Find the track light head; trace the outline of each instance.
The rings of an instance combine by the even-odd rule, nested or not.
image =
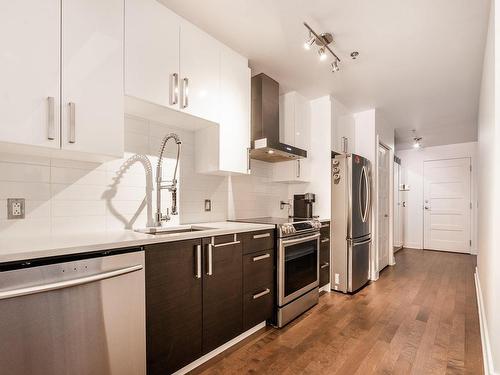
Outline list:
[[[319,57],[320,61],[322,61],[326,60],[327,56],[325,50],[325,48],[324,47],[320,47],[318,50]]]
[[[335,60],[335,61],[331,63],[332,72],[334,73],[339,71],[340,69],[338,64],[338,60]]]
[[[312,45],[315,43],[316,39],[310,32],[309,37],[309,39],[304,43],[304,47],[306,50],[310,50]]]
[[[422,137],[416,137],[412,140],[414,141],[413,144],[413,148],[417,149],[421,148],[421,143]]]

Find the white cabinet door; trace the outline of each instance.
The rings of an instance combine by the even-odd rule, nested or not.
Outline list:
[[[59,148],[60,58],[60,0],[23,0],[21,1],[1,1],[0,6],[0,111],[2,124],[0,126],[0,141],[48,147]]]
[[[305,183],[310,182],[310,160],[306,159],[299,159],[291,161],[284,162],[274,163],[272,167],[273,172],[272,175],[272,180],[273,182],[294,184],[292,183]]]
[[[123,132],[124,115],[123,92],[123,27],[124,7],[123,0],[63,0],[62,30],[63,36],[62,48],[63,52],[62,98],[62,148],[96,154],[118,156],[123,155]]]
[[[308,100],[296,92],[290,92],[280,96],[279,108],[280,112],[280,142],[300,148],[307,151],[309,149],[310,139],[310,105]]]
[[[176,75],[178,80],[179,66],[179,44],[180,20],[178,16],[156,0],[125,0],[125,94],[164,106],[179,109],[178,89],[175,83]]]
[[[218,109],[220,82],[220,44],[210,36],[193,25],[182,20],[181,26],[180,41],[180,66],[181,110],[198,117],[214,122],[218,122]]]
[[[250,146],[250,115],[251,75],[247,60],[243,57],[223,45],[220,54],[220,72],[219,119],[219,158],[220,162],[219,169],[223,171],[238,173],[248,173],[248,149]]]

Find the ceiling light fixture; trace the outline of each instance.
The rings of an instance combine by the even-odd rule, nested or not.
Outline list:
[[[421,137],[416,137],[412,140],[414,141],[413,144],[413,148],[417,149],[421,148],[421,143],[420,143],[422,139]]]
[[[338,63],[338,62],[336,59],[335,61],[331,63],[332,72],[334,73],[339,71],[340,69]]]
[[[320,47],[322,48],[319,48],[318,52],[320,61],[322,61],[326,60],[327,57],[324,47]]]
[[[331,64],[332,72],[336,72],[339,71],[339,64],[341,61],[339,57],[333,52],[329,45],[333,43],[333,37],[331,33],[323,33],[319,34],[314,31],[305,21],[304,26],[308,29],[309,33],[309,38],[304,44],[304,48],[309,51],[314,43],[318,46],[318,53],[320,61],[325,61],[327,58],[327,51],[334,57],[334,61]]]
[[[315,43],[316,39],[312,34],[313,33],[309,33],[309,40],[304,43],[304,47],[306,50],[310,50],[312,45]]]

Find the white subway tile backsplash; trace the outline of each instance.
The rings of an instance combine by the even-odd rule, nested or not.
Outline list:
[[[0,181],[28,182],[39,182],[48,183],[50,179],[50,169],[48,166],[44,166],[31,164],[18,163],[10,162],[0,162]]]
[[[157,157],[162,138],[171,131],[177,133],[182,140],[181,157],[178,173],[178,195],[179,215],[171,216],[171,221],[166,225],[177,225],[181,223],[195,223],[272,215],[286,216],[286,210],[279,210],[279,201],[288,199],[288,186],[271,183],[272,170],[270,164],[252,160],[252,175],[222,176],[197,174],[195,170],[195,158],[194,133],[162,124],[127,115],[125,119],[125,153],[123,158],[103,163],[44,158],[19,155],[0,154],[0,234],[20,236],[26,233],[44,235],[54,232],[77,233],[136,228],[152,225],[156,204],[155,180]],[[6,220],[6,198],[26,198],[27,218],[23,220]],[[169,142],[163,165],[163,178],[168,181],[172,179],[177,149],[174,142]],[[162,193],[162,212],[171,207],[171,196],[165,189]],[[204,199],[212,200],[212,211],[204,212]]]

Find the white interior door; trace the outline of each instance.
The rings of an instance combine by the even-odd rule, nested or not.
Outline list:
[[[424,162],[424,248],[428,249],[458,252],[470,252],[471,226],[471,158],[430,161]]]
[[[378,177],[377,181],[378,186],[377,190],[378,212],[378,226],[377,241],[378,255],[379,271],[381,270],[389,264],[389,223],[390,201],[390,195],[389,191],[391,187],[389,183],[391,163],[390,162],[390,151],[385,147],[379,144],[378,151]]]
[[[56,148],[60,147],[59,139],[60,65],[60,0],[24,0],[22,1],[0,1],[0,8],[0,112],[1,116],[0,137],[2,141]]]
[[[401,192],[399,191],[401,183],[401,167],[399,163],[394,162],[393,167],[394,165],[393,173],[394,177],[393,190],[393,198],[394,202],[393,211],[393,241],[394,247],[398,249],[403,246],[403,238],[402,223],[403,221]]]

